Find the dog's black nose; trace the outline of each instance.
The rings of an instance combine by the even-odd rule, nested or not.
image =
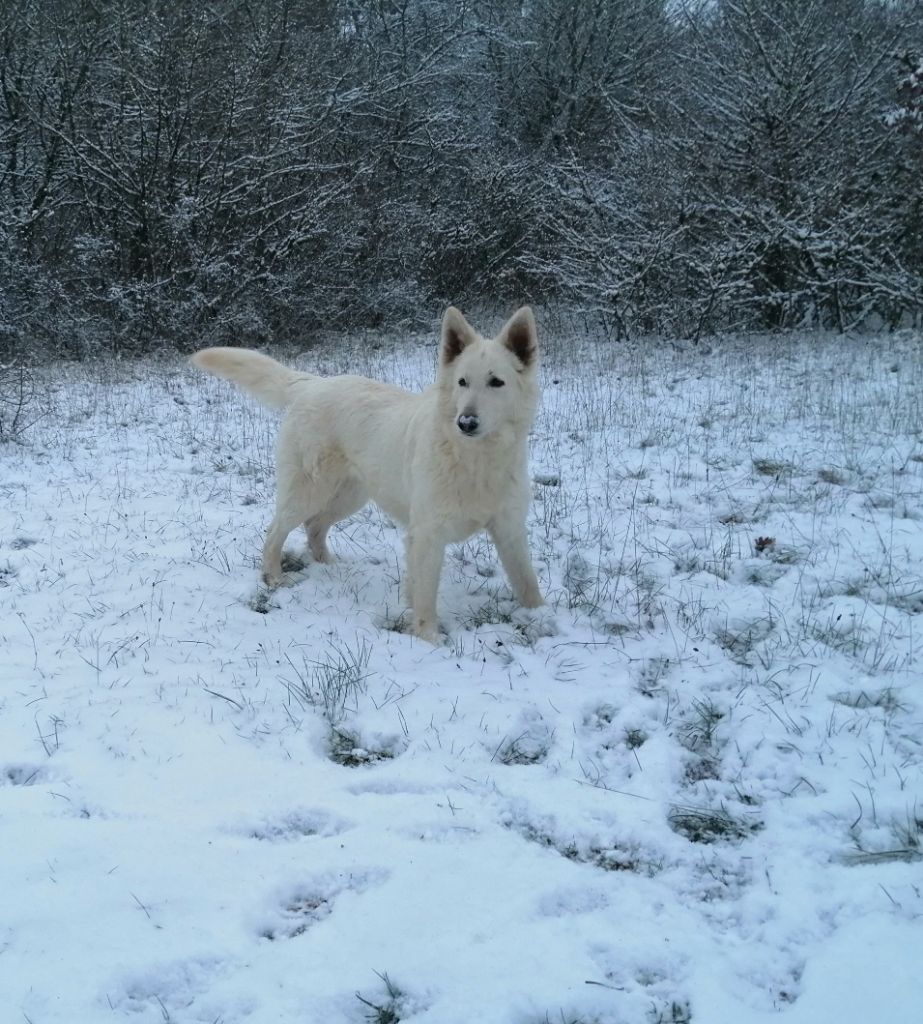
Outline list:
[[[479,423],[477,415],[463,414],[457,420],[459,429],[466,434],[471,435],[477,432]]]

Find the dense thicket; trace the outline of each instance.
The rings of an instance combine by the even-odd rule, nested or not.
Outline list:
[[[554,302],[598,316],[617,333],[658,330],[685,336],[734,327],[852,326],[875,314],[891,325],[923,316],[923,11],[920,0],[717,0],[700,3],[638,0],[5,0],[0,11],[0,353],[24,354],[40,347],[77,354],[105,346],[133,352],[164,343],[283,340],[316,328],[431,321],[443,303]]]

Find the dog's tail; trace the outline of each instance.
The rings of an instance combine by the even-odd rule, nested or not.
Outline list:
[[[312,379],[313,375],[292,370],[269,357],[253,350],[225,347],[214,347],[201,350],[191,357],[191,362],[208,372],[233,382],[265,404],[275,408],[285,408],[296,394],[294,386],[303,381]]]

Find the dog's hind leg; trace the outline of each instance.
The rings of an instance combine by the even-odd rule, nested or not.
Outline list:
[[[335,559],[326,542],[327,534],[333,523],[322,514],[318,514],[306,520],[303,525],[307,536],[307,546],[313,560],[320,563],[332,563]]]
[[[304,525],[310,553],[317,562],[331,563],[335,559],[326,544],[327,533],[331,526],[356,512],[368,502],[368,494],[361,481],[353,477],[347,477],[337,489],[328,503],[319,511],[305,520]]]
[[[265,538],[262,559],[262,580],[270,587],[280,586],[285,580],[281,565],[281,558],[283,546],[288,536],[301,522],[304,515],[305,503],[302,495],[280,487],[276,511]]]

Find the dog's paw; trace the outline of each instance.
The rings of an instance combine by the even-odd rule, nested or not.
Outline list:
[[[522,634],[529,642],[535,642],[541,637],[556,636],[559,632],[559,626],[552,610],[547,604],[534,608],[519,608],[513,613],[512,620],[518,632]]]
[[[294,586],[295,581],[291,576],[283,572],[270,574],[262,574],[261,579],[266,588],[271,591],[281,588]]]
[[[413,629],[413,633],[416,638],[435,646],[442,646],[444,641],[443,636],[438,626],[438,624],[424,621],[415,623]]]

